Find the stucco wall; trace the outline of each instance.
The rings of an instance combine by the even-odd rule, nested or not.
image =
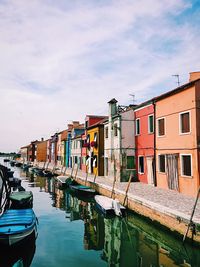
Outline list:
[[[198,162],[197,154],[197,150],[196,113],[196,109],[195,88],[193,85],[192,87],[158,101],[157,100],[156,107],[156,119],[160,118],[165,117],[165,127],[166,131],[165,136],[159,137],[156,131],[156,158],[157,166],[156,164],[157,184],[158,186],[164,188],[168,188],[167,183],[167,177],[165,173],[160,173],[158,170],[158,154],[168,154],[177,153],[179,154],[178,161],[178,168],[179,180],[180,192],[188,195],[195,196],[199,185]],[[181,165],[180,158],[180,154],[192,154],[192,177],[181,176],[181,170],[180,172]],[[179,112],[189,111],[191,120],[191,132],[186,134],[180,134],[179,123]],[[157,126],[157,120],[156,123]]]

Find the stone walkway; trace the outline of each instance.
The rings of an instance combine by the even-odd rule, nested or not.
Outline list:
[[[145,184],[137,182],[132,182],[129,188],[128,194],[128,198],[145,206],[149,207],[154,210],[158,211],[162,213],[177,217],[179,217],[187,222],[190,218],[195,202],[195,198],[183,195],[179,193],[172,190],[167,190],[155,187]],[[107,188],[108,190],[112,191],[113,181],[107,178],[98,176],[94,182],[103,188]],[[114,190],[117,193],[125,194],[128,182],[118,183],[116,182]],[[193,222],[200,224],[200,198],[199,200],[193,218]],[[85,172],[78,171],[77,178],[85,180],[86,176]],[[88,175],[87,179],[90,183],[94,181],[94,176]],[[65,174],[69,175],[71,174],[71,170],[67,170]]]

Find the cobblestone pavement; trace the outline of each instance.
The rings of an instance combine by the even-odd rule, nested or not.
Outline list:
[[[174,216],[179,217],[186,220],[189,220],[195,203],[195,198],[184,195],[172,190],[168,190],[159,188],[149,185],[142,183],[136,182],[132,182],[129,188],[128,194],[128,198],[133,200],[160,212]],[[97,176],[95,182],[100,186],[106,188],[112,191],[113,181],[108,178]],[[128,182],[116,182],[115,185],[114,190],[119,193],[125,194]],[[200,199],[199,199],[196,207],[193,219],[194,222],[200,224]],[[77,177],[83,180],[87,179],[86,178],[86,173],[79,171],[77,173]],[[88,175],[87,180],[93,183],[94,179],[94,176]],[[72,172],[69,170],[67,170],[66,174],[70,174]]]

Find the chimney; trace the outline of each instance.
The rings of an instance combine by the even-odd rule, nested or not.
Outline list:
[[[69,129],[67,130],[72,130],[73,126],[73,124],[68,124],[67,128]]]
[[[41,142],[45,141],[44,140],[43,136],[41,139]]]
[[[114,98],[112,99],[108,102],[109,106],[109,117],[111,117],[117,114],[117,103],[118,101]]]
[[[195,80],[200,79],[200,71],[196,71],[198,72],[192,72],[188,73],[190,74],[189,82],[191,82]]]
[[[79,125],[79,121],[73,121],[72,124],[73,122],[73,127],[78,127]]]

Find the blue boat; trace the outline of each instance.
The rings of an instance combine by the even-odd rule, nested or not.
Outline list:
[[[35,233],[35,239],[37,235],[37,219],[33,210],[31,208],[29,209],[10,209],[5,211],[0,217],[0,243],[2,243],[10,246],[16,244],[16,243],[21,241],[33,233]]]

